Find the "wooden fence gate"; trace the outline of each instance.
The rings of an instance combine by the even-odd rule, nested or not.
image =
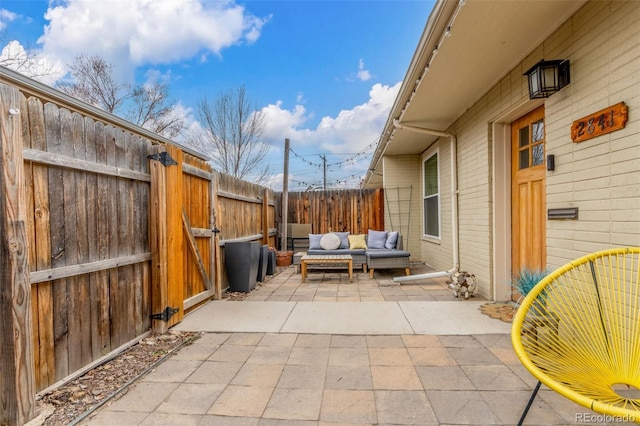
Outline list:
[[[152,300],[152,329],[156,332],[164,332],[182,320],[185,311],[212,297],[221,298],[220,280],[215,272],[219,249],[215,221],[215,178],[210,168],[204,161],[193,158],[185,159],[181,150],[173,146],[162,145],[153,147],[149,156],[151,177],[150,212],[150,236],[152,259],[152,294],[157,295]]]

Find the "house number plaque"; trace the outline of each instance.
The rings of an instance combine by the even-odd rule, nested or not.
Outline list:
[[[571,137],[574,143],[578,143],[608,133],[624,128],[626,124],[628,116],[628,108],[623,102],[614,105],[587,116],[579,120],[573,122],[571,129]]]

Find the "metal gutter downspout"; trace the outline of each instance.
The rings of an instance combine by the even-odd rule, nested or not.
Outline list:
[[[451,188],[452,220],[452,237],[453,267],[448,271],[444,271],[407,276],[395,277],[393,282],[404,282],[431,278],[446,277],[458,271],[459,267],[458,221],[458,198],[457,175],[457,140],[455,135],[449,132],[435,130],[400,124],[396,119],[393,123],[396,129],[404,129],[409,131],[450,138]]]

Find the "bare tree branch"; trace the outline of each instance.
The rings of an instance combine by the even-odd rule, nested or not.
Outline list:
[[[168,90],[166,84],[154,83],[154,84],[140,86],[134,89],[131,94],[131,107],[125,117],[129,120],[156,133],[161,134],[169,138],[175,137],[184,130],[184,120],[175,114],[176,105],[168,103]]]
[[[72,81],[59,83],[57,87],[62,91],[72,96],[82,100],[94,106],[114,114],[120,106],[129,96],[129,89],[128,85],[117,82],[113,76],[113,66],[101,57],[97,56],[87,56],[83,54],[76,57],[75,61],[69,65]]]
[[[169,138],[174,138],[184,130],[184,120],[175,113],[176,105],[168,101],[168,88],[166,84],[156,83],[132,88],[127,84],[117,81],[113,75],[113,65],[99,56],[93,56],[79,55],[70,66],[72,81],[59,83],[58,88],[71,96],[75,97],[106,111],[122,117],[140,126]]]
[[[259,182],[263,181],[269,174],[269,168],[265,160],[270,147],[263,141],[264,114],[249,105],[244,86],[219,94],[212,104],[206,97],[198,104],[197,117],[203,129],[202,133],[195,136],[191,142],[212,158],[212,162],[215,168],[223,172],[238,178]]]
[[[5,45],[0,52],[0,65],[8,68],[34,79],[38,80],[56,73],[51,64],[41,58],[38,58],[36,53],[32,50],[26,49],[16,40],[12,40]],[[4,44],[4,42],[7,38],[4,32],[0,37],[0,44]]]

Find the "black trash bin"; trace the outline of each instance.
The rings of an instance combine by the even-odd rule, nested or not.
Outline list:
[[[268,253],[268,257],[266,274],[269,275],[274,275],[276,270],[276,255],[274,251],[269,250]]]
[[[266,277],[266,273],[268,260],[268,246],[263,244],[260,248],[260,252],[258,269],[257,274],[257,281],[264,282]]]
[[[255,288],[258,274],[258,270],[260,258],[260,244],[257,242],[229,242],[225,244],[225,266],[231,291],[238,292],[250,292]]]

